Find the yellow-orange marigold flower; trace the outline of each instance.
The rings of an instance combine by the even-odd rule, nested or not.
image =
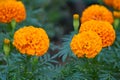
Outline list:
[[[111,6],[113,5],[113,0],[103,0],[106,5]]]
[[[70,44],[71,49],[75,55],[79,57],[83,57],[86,56],[88,58],[93,58],[101,51],[102,47],[102,40],[101,39],[96,32],[91,31],[87,31],[85,32],[79,33],[76,35],[74,35]]]
[[[120,10],[120,0],[113,0],[113,7],[118,10]]]
[[[115,32],[112,25],[109,23],[104,21],[100,21],[92,20],[90,21],[88,21],[82,24],[81,25],[79,32],[87,31],[92,30],[90,31],[95,31],[101,38],[102,39],[102,43],[103,47],[109,46],[113,44],[114,41],[116,36],[115,33]]]
[[[14,36],[14,40],[13,44],[22,54],[26,54],[31,55],[41,56],[47,52],[49,45],[49,39],[45,31],[41,28],[36,28],[32,26],[26,26],[22,28],[21,28],[15,32]]]
[[[120,18],[120,12],[118,11],[113,11],[113,13],[114,17],[119,18]]]
[[[7,23],[11,22],[13,19],[17,22],[19,22],[23,21],[26,17],[26,11],[24,5],[21,1],[7,0],[5,1],[1,1],[0,4],[0,22]]]
[[[86,9],[83,11],[81,18],[81,23],[91,20],[96,20],[107,21],[112,24],[113,23],[113,19],[112,12],[111,12],[106,8],[104,6],[98,5],[93,5],[91,6],[90,6]]]
[[[18,1],[16,0],[0,0],[1,1]]]

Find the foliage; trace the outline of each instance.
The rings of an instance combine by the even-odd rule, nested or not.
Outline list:
[[[54,66],[55,63],[59,63],[55,60],[53,59],[56,57],[52,56],[51,58],[50,54],[47,54],[42,57],[39,58],[35,57],[35,56],[31,58],[31,56],[22,55],[19,53],[11,53],[11,55],[9,57],[1,59],[1,61],[5,61],[1,64],[0,69],[0,79],[3,80],[27,80],[25,79],[32,80],[40,80],[38,79],[43,80],[41,79],[48,80],[53,80],[53,77],[57,76],[54,74],[58,74],[59,72],[59,68],[62,68],[59,66]],[[2,57],[5,55],[1,55]],[[7,61],[7,63],[4,62]],[[38,58],[38,62],[37,60]]]
[[[67,64],[65,65],[61,71],[62,79],[65,80],[119,80],[120,76],[119,70],[120,68],[120,53],[119,55],[120,47],[120,39],[119,35],[120,33],[118,33],[117,36],[117,38],[114,45],[110,47],[106,48],[104,48],[98,56],[92,59],[82,58],[79,59],[74,56],[70,57],[69,56],[69,60],[67,60]],[[70,55],[72,54],[70,52],[69,54],[69,50],[65,52]],[[70,45],[66,43],[69,41],[65,42],[62,44],[68,45]],[[62,58],[66,56],[66,54],[64,54]],[[61,53],[65,53],[63,52],[61,51]]]

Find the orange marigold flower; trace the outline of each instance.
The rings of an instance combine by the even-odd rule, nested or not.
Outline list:
[[[120,12],[118,11],[114,11],[113,13],[114,17],[119,18],[120,18]]]
[[[95,31],[101,38],[102,39],[102,43],[103,47],[109,46],[113,44],[114,41],[116,36],[115,37],[115,32],[112,25],[109,23],[104,21],[100,21],[90,20],[92,21],[88,21],[82,24],[81,25],[79,32],[87,31],[92,30],[90,31]]]
[[[113,19],[112,12],[111,12],[106,8],[104,6],[98,5],[93,5],[89,7],[83,11],[81,19],[81,23],[86,22],[84,21],[95,20],[107,21],[110,22],[112,24],[113,23]]]
[[[40,56],[44,55],[47,51],[49,46],[49,39],[45,31],[41,28],[36,28],[32,26],[26,26],[22,28],[21,28],[15,32],[14,37],[13,45],[23,54],[33,55]]]
[[[0,0],[1,1],[18,1],[16,0]]]
[[[106,5],[111,6],[113,5],[113,0],[103,0]]]
[[[118,10],[120,10],[120,0],[113,0],[113,7]]]
[[[101,51],[102,47],[102,41],[100,37],[98,36],[96,32],[91,31],[87,31],[85,32],[79,33],[76,35],[74,35],[72,40],[70,44],[71,49],[75,55],[79,57],[83,57],[86,56],[88,58],[93,58]]]
[[[13,18],[16,22],[20,22],[23,21],[26,17],[26,11],[24,5],[21,1],[8,0],[0,2],[0,22],[7,23],[11,22]]]

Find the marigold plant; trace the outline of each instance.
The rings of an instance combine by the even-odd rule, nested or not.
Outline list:
[[[81,24],[79,32],[88,31],[90,31],[88,30],[94,31],[101,37],[102,41],[102,46],[104,47],[112,45],[114,41],[116,36],[115,37],[115,32],[112,25],[109,23],[104,21],[100,21],[93,20],[89,21],[88,21],[82,24]]]
[[[115,0],[103,0],[106,5],[111,6],[113,5],[113,1]]]
[[[118,10],[120,10],[120,0],[113,0],[113,7]]]
[[[24,5],[21,1],[7,0],[5,1],[1,1],[0,4],[0,22],[7,23],[11,22],[13,19],[17,22],[19,22],[23,21],[26,17],[26,11]]]
[[[103,21],[107,21],[112,24],[113,23],[113,19],[112,12],[111,13],[108,9],[101,5],[93,5],[91,6],[90,6],[86,9],[83,11],[81,18],[81,23],[91,20],[98,20]]]
[[[97,34],[97,33],[92,31],[89,31],[85,32],[79,33],[76,35],[74,35],[72,40],[70,44],[71,49],[75,55],[79,57],[83,57],[86,56],[88,58],[93,58],[101,51],[102,47],[102,43],[101,39]]]
[[[45,31],[41,28],[36,28],[32,26],[26,26],[22,28],[21,28],[15,32],[14,36],[14,40],[13,44],[22,54],[26,54],[31,55],[41,56],[46,53],[47,49],[48,51],[49,43],[49,39]]]

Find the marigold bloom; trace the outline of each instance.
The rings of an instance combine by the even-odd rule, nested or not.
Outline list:
[[[76,35],[74,35],[72,40],[70,44],[71,49],[75,55],[79,57],[83,57],[86,56],[88,58],[93,58],[101,51],[102,47],[102,43],[101,39],[97,34],[96,32],[91,31],[87,31],[85,32],[79,33]]]
[[[24,26],[26,27],[21,28],[15,32],[14,36],[14,40],[13,44],[22,54],[26,54],[31,55],[41,56],[47,52],[49,45],[49,39],[45,31],[41,28],[36,28],[32,26],[27,26],[29,27]]]
[[[118,10],[120,10],[120,0],[113,0],[113,7]]]
[[[102,43],[103,47],[109,46],[113,44],[114,41],[116,36],[115,37],[115,32],[112,25],[109,23],[104,21],[100,21],[90,20],[92,21],[88,21],[82,24],[81,25],[79,32],[87,31],[92,30],[90,31],[95,31],[101,38],[102,39]]]
[[[113,19],[112,12],[111,12],[106,8],[104,6],[98,5],[93,5],[89,7],[83,11],[81,18],[81,23],[86,22],[84,21],[95,20],[107,21],[112,24],[113,23]]]
[[[17,22],[19,22],[23,21],[26,17],[26,11],[24,5],[21,1],[7,0],[5,1],[1,1],[0,4],[0,22],[7,23],[11,22],[13,19]]]
[[[113,13],[114,17],[119,18],[120,18],[120,12],[118,11],[114,11]]]
[[[106,5],[111,6],[113,5],[113,1],[115,0],[103,0]]]
[[[0,0],[1,1],[18,1],[16,0]]]

